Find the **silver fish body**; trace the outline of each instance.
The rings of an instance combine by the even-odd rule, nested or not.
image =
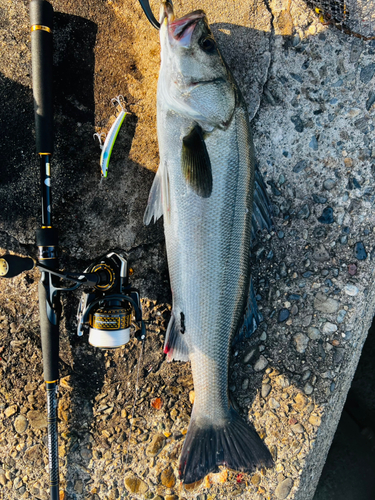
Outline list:
[[[273,462],[269,452],[252,427],[244,422],[230,406],[228,395],[228,368],[230,341],[241,326],[249,288],[250,272],[250,249],[254,179],[254,154],[246,107],[230,72],[224,63],[202,11],[197,11],[175,20],[170,4],[166,1],[161,18],[161,65],[158,86],[157,111],[160,164],[150,195],[145,222],[163,215],[169,272],[173,298],[172,316],[168,328],[164,350],[169,360],[191,361],[195,392],[195,400],[191,420],[180,459],[180,477],[186,483],[195,482],[222,464],[236,470],[250,471],[260,464],[268,466]]]

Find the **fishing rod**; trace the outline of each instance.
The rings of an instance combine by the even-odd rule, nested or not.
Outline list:
[[[126,256],[120,253],[111,252],[100,258],[86,269],[84,273],[78,273],[59,270],[58,255],[58,230],[53,226],[52,215],[51,176],[51,159],[54,147],[53,140],[53,95],[52,91],[53,19],[53,8],[47,0],[30,0],[31,43],[34,105],[35,115],[36,149],[40,164],[41,199],[41,225],[36,232],[36,241],[38,248],[38,259],[7,254],[0,257],[0,277],[11,278],[36,267],[42,272],[38,287],[40,316],[40,326],[43,362],[43,372],[47,396],[48,445],[50,500],[59,500],[59,469],[57,415],[57,397],[59,374],[59,326],[62,308],[60,297],[60,293],[75,290],[81,286],[85,288],[78,307],[77,316],[77,333],[80,337],[87,332],[89,336],[89,344],[104,349],[120,347],[129,341],[131,324],[134,319],[138,329],[135,336],[144,341],[146,332],[142,316],[141,302],[138,290],[130,286],[128,264]],[[73,283],[67,287],[61,287],[61,280]]]

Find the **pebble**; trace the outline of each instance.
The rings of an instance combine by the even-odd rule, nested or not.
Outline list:
[[[269,394],[271,390],[271,385],[269,384],[262,384],[261,393],[262,397],[265,399]]]
[[[320,337],[321,336],[320,331],[318,328],[314,327],[309,327],[307,331],[308,333],[309,338],[312,340],[318,340]]]
[[[369,111],[375,102],[375,92],[371,92],[371,90],[368,95],[368,100],[366,102],[366,110]]]
[[[321,216],[318,219],[319,222],[326,224],[332,224],[334,221],[333,215],[333,211],[332,207],[325,207],[323,211]]]
[[[303,426],[299,423],[298,423],[291,426],[292,431],[297,434],[302,434],[305,430]]]
[[[23,415],[21,414],[16,417],[14,424],[15,429],[18,434],[21,434],[25,432],[28,426],[28,422],[27,418]]]
[[[317,194],[313,194],[312,196],[315,203],[321,204],[325,204],[327,202],[327,198],[323,196]]]
[[[290,314],[288,309],[284,308],[280,310],[278,316],[278,322],[280,323],[286,321],[289,317]]]
[[[162,472],[160,477],[162,485],[166,487],[167,488],[172,488],[176,483],[176,478],[172,468],[170,466],[162,471]]]
[[[268,362],[266,358],[262,355],[261,355],[257,361],[254,366],[254,370],[258,372],[259,371],[263,371],[261,370],[265,369],[268,364]]]
[[[330,260],[330,258],[329,254],[323,245],[319,245],[318,247],[314,249],[313,256],[314,260],[315,260],[318,262],[324,262]]]
[[[312,425],[317,426],[319,427],[321,424],[321,417],[316,415],[311,415],[309,419],[309,421]]]
[[[307,166],[307,161],[305,160],[301,160],[297,162],[297,163],[293,168],[293,172],[295,173],[299,173],[304,170]]]
[[[338,328],[337,325],[329,322],[326,322],[323,327],[323,333],[327,335],[328,335],[332,334],[336,332]]]
[[[300,219],[305,219],[309,218],[310,214],[310,210],[308,205],[306,204],[304,205],[303,205],[297,214],[297,217]]]
[[[335,179],[329,178],[330,179],[326,179],[323,183],[323,188],[326,190],[331,190],[336,186],[337,182]]]
[[[296,131],[300,133],[302,133],[304,129],[304,125],[302,120],[300,116],[299,115],[295,115],[291,117],[291,120],[294,125]]]
[[[355,257],[359,260],[365,260],[367,257],[367,253],[365,248],[363,242],[358,242],[355,244],[354,253]]]
[[[124,483],[127,490],[131,493],[139,494],[143,494],[147,492],[148,490],[148,485],[142,480],[136,476],[132,475],[132,476],[125,477]]]
[[[11,405],[4,410],[4,414],[6,418],[8,418],[12,416],[16,413],[17,413],[18,408],[17,405]]]
[[[165,443],[165,436],[162,434],[157,434],[153,436],[152,440],[148,446],[147,447],[146,451],[146,455],[150,457],[155,457],[161,450],[164,447]]]
[[[345,350],[344,348],[336,348],[334,352],[334,363],[336,364],[340,364],[344,358]]]
[[[269,405],[271,409],[276,409],[280,407],[280,403],[274,398],[271,397],[269,400]]]
[[[28,412],[27,416],[30,424],[32,428],[37,429],[39,429],[47,427],[47,419],[44,413],[42,413],[36,410],[32,410]]]
[[[342,309],[343,310],[339,310],[337,318],[337,323],[341,324],[341,322],[342,324],[347,313],[347,311],[346,311]]]
[[[296,347],[297,352],[301,353],[301,354],[305,352],[309,342],[309,338],[304,334],[302,333],[298,333],[294,337],[293,336]]]
[[[302,320],[302,326],[307,327],[311,324],[312,320],[312,315],[309,315],[305,316]]]
[[[294,484],[292,479],[290,478],[286,478],[286,479],[279,483],[276,488],[275,493],[276,498],[279,500],[283,500],[287,498]]]
[[[310,395],[312,394],[313,390],[314,390],[312,385],[308,382],[307,382],[304,387],[304,390],[305,394]]]
[[[339,308],[340,304],[338,301],[332,298],[328,297],[324,294],[322,292],[318,292],[315,297],[314,302],[314,309],[328,314],[332,314],[337,312]]]
[[[370,82],[373,77],[375,73],[375,63],[370,63],[370,64],[362,68],[361,72],[360,73],[360,80],[364,83],[366,84]]]
[[[359,293],[359,289],[354,285],[350,284],[346,284],[344,288],[344,292],[348,295],[351,296],[355,296]]]
[[[315,135],[314,136],[313,135],[309,144],[309,147],[315,151],[319,150],[318,149],[318,141]]]

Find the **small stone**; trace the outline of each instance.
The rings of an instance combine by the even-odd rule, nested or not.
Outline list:
[[[351,296],[355,296],[359,293],[359,289],[354,285],[350,284],[346,284],[344,288],[344,292],[348,295]]]
[[[247,390],[249,385],[249,380],[247,377],[242,383],[242,390]]]
[[[339,308],[340,304],[337,300],[328,297],[324,294],[320,292],[318,292],[315,297],[314,302],[314,309],[328,314],[332,314],[337,312]]]
[[[343,310],[339,310],[337,318],[337,322],[340,324],[343,323],[345,317],[347,313],[347,311],[346,311],[342,309]]]
[[[5,486],[6,486],[8,480],[7,479],[4,473],[0,473],[0,485]]]
[[[360,73],[360,80],[364,83],[366,84],[370,82],[373,77],[375,73],[375,63],[372,63],[368,65],[364,67],[363,67]]]
[[[81,479],[77,479],[74,483],[74,489],[78,494],[82,494],[83,492],[83,481]]]
[[[166,487],[167,488],[171,488],[175,485],[176,481],[176,477],[175,476],[172,468],[170,467],[169,467],[162,471],[161,476],[162,477],[160,477],[162,485]]]
[[[150,457],[155,457],[161,450],[164,447],[165,443],[165,436],[162,434],[158,434],[153,436],[152,440],[148,446],[147,447],[146,451],[146,455]]]
[[[297,434],[302,434],[305,430],[303,426],[299,423],[296,424],[291,426],[292,431]]]
[[[15,429],[18,434],[21,434],[25,432],[27,428],[28,424],[28,422],[25,416],[21,414],[16,417],[14,424]]]
[[[328,335],[332,334],[336,332],[338,328],[337,325],[329,322],[326,322],[323,327],[323,333],[327,335]]]
[[[136,476],[132,475],[133,476],[127,476],[124,481],[126,489],[131,493],[138,494],[143,494],[147,492],[148,490],[148,485],[142,480]]]
[[[300,219],[305,219],[309,218],[310,214],[310,210],[308,205],[306,204],[304,204],[299,211],[298,210],[297,217]]]
[[[289,317],[290,314],[288,309],[284,308],[280,310],[278,316],[278,322],[280,323],[286,321]]]
[[[245,355],[244,359],[244,363],[246,364],[249,363],[249,362],[254,356],[256,352],[256,349],[252,349]]]
[[[17,413],[17,409],[18,409],[17,405],[12,405],[8,407],[7,407],[4,412],[6,418],[8,418],[12,416],[16,413]]]
[[[300,116],[296,115],[295,115],[291,117],[291,120],[294,125],[296,131],[300,133],[302,133],[304,129],[304,125],[302,120]]]
[[[300,411],[307,405],[308,401],[308,399],[302,393],[298,393],[296,397],[295,398],[295,405],[296,409]]]
[[[271,385],[267,384],[262,384],[261,393],[262,397],[265,398],[268,396],[271,390]]]
[[[327,202],[327,198],[317,194],[313,194],[312,196],[315,203],[321,204],[325,204]]]
[[[298,333],[294,337],[293,336],[296,347],[297,352],[301,353],[301,354],[305,352],[309,342],[309,338],[304,334],[302,333]]]
[[[44,413],[42,413],[36,410],[32,410],[28,412],[27,416],[30,423],[31,427],[35,429],[39,429],[47,427],[47,419]]]
[[[32,465],[36,466],[40,464],[43,459],[42,451],[40,447],[40,445],[35,445],[27,449],[24,455],[24,459]]]
[[[367,257],[367,253],[365,248],[363,242],[358,242],[355,244],[354,253],[355,257],[359,260],[365,260]]]
[[[307,166],[307,161],[305,160],[301,160],[297,162],[297,164],[293,167],[293,171],[294,173],[298,173],[305,169]]]
[[[262,355],[261,355],[257,361],[254,366],[254,370],[258,372],[259,371],[263,371],[261,370],[265,369],[268,364],[268,362],[266,358]]]
[[[313,390],[314,390],[312,386],[309,382],[307,382],[304,387],[304,390],[305,394],[309,395],[312,394]]]
[[[319,150],[318,149],[318,141],[316,136],[314,134],[314,137],[313,135],[309,144],[309,147],[315,151]]]
[[[280,375],[275,378],[275,380],[276,384],[281,387],[284,388],[286,388],[290,386],[290,383],[288,377],[285,375]]]
[[[371,90],[368,95],[368,100],[366,102],[366,110],[369,112],[375,102],[375,92],[371,92]]]
[[[270,398],[269,403],[270,408],[272,409],[276,409],[280,407],[280,403],[274,398]]]
[[[308,327],[311,323],[312,319],[312,315],[309,315],[305,316],[302,320],[302,324],[304,327]]]
[[[352,276],[354,276],[356,274],[357,270],[357,266],[354,264],[350,264],[348,267],[348,273]]]
[[[258,474],[254,474],[251,479],[252,480],[250,480],[252,484],[256,486],[260,484],[261,480],[261,476]]]
[[[324,262],[329,260],[330,258],[329,254],[323,245],[320,245],[314,249],[313,256],[314,260],[315,260],[318,262]]]
[[[293,486],[293,481],[291,478],[287,478],[278,484],[275,491],[275,495],[278,500],[283,500],[287,498]]]
[[[335,179],[329,178],[330,179],[326,179],[323,183],[323,188],[326,190],[331,190],[336,186],[337,182]]]
[[[334,354],[333,359],[335,364],[337,365],[341,363],[344,357],[345,351],[345,349],[343,348],[336,348],[334,352]]]
[[[318,328],[314,327],[309,327],[307,331],[308,333],[309,338],[312,340],[318,340],[320,337],[321,336],[320,331]]]
[[[313,425],[319,427],[321,424],[321,417],[316,415],[311,415],[309,419],[309,422]]]
[[[333,211],[332,207],[325,207],[323,211],[321,216],[318,219],[319,222],[325,224],[332,224],[334,221],[333,215]]]

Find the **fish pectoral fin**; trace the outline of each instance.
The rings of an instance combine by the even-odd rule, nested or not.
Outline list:
[[[197,123],[188,135],[183,138],[182,145],[182,168],[183,174],[187,182],[194,191],[200,196],[207,199],[211,194],[212,190],[212,174],[211,163],[204,139],[202,128]]]
[[[153,217],[155,222],[163,215],[162,196],[162,184],[161,180],[160,167],[159,167],[150,190],[147,207],[146,208],[143,221],[146,226],[152,221]]]
[[[184,315],[182,312],[177,316],[173,311],[168,325],[164,347],[164,353],[167,354],[167,360],[170,361],[174,360],[179,361],[189,361],[189,351],[188,346],[183,333],[185,328],[183,322],[184,324]]]

